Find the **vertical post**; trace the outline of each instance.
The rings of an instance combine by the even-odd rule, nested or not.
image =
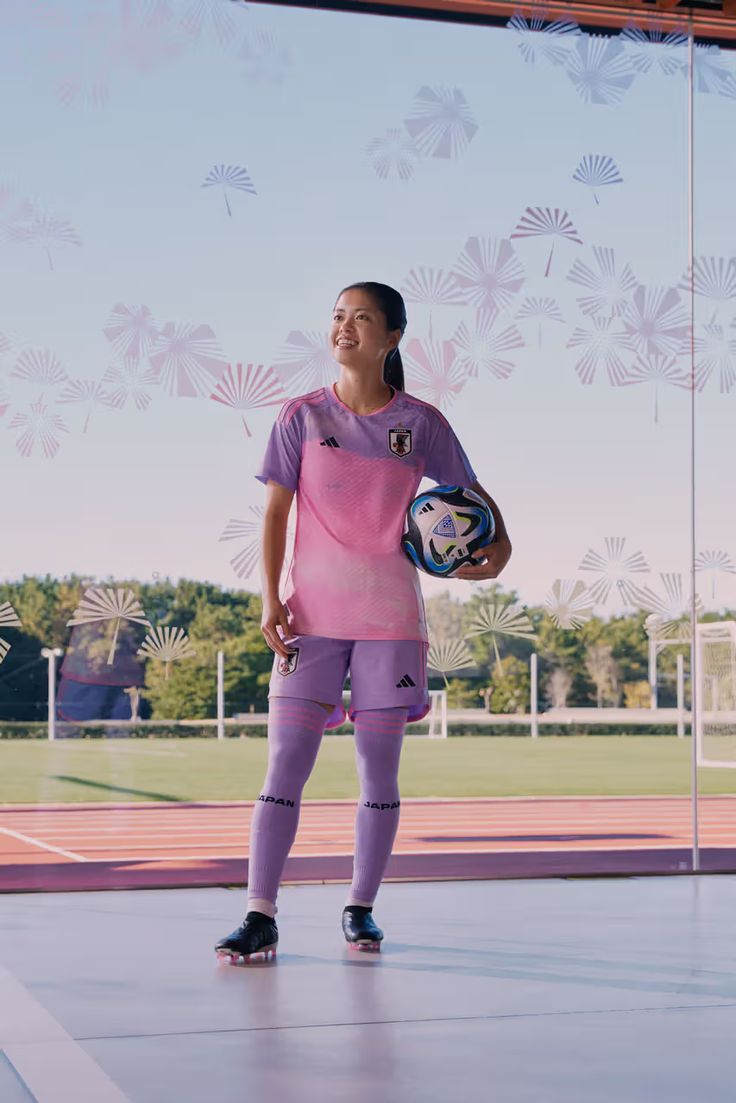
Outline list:
[[[225,734],[224,725],[224,652],[220,650],[217,653],[217,739],[224,739]]]
[[[530,698],[531,714],[531,737],[537,739],[539,734],[538,719],[538,657],[536,652],[532,652],[530,659],[530,668],[531,690]]]
[[[54,741],[56,737],[55,729],[56,713],[56,674],[55,670],[56,662],[56,657],[63,654],[62,650],[58,648],[42,648],[41,655],[47,659],[48,663],[48,691],[47,695],[48,705],[48,717],[47,721],[48,741]]]
[[[657,684],[657,641],[651,635],[649,639],[648,652],[649,661],[648,664],[648,677],[650,689],[650,708],[657,709],[658,705]]]
[[[677,668],[677,735],[680,739],[684,738],[685,730],[684,707],[684,657],[681,653],[676,656]]]
[[[696,392],[694,267],[695,245],[694,210],[694,32],[691,16],[688,28],[688,61],[687,84],[688,119],[688,251],[690,334],[689,349],[690,369],[690,538],[691,624],[691,654],[690,677],[691,701],[691,794],[692,862],[693,872],[700,871],[698,783],[698,740],[699,660],[697,642],[697,594],[696,557],[697,541],[696,518]]]

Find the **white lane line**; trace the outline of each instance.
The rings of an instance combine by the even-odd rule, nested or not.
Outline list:
[[[0,966],[0,1047],[38,1103],[84,1103],[130,1103],[129,1099],[103,1070],[9,971]]]
[[[0,833],[4,834],[23,842],[30,844],[71,859],[78,862],[87,862],[87,858],[74,852],[45,843],[31,836],[5,828],[0,828]]]

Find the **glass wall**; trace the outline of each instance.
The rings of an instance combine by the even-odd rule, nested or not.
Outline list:
[[[729,190],[736,89],[734,54],[697,42],[694,51],[694,222],[690,231],[688,29],[667,32],[643,22],[606,37],[570,23],[512,19],[502,28],[199,0],[24,7],[4,14],[0,50],[9,88],[0,102],[5,155],[1,191],[0,443],[4,519],[0,572],[0,817],[6,829],[6,883],[56,888],[82,883],[139,883],[141,876],[236,880],[242,872],[248,814],[263,779],[269,655],[260,632],[258,548],[264,493],[254,476],[280,403],[337,379],[326,336],[336,292],[353,280],[378,279],[402,290],[410,318],[402,349],[409,391],[443,410],[506,519],[515,554],[496,584],[425,580],[438,734],[445,691],[449,738],[428,740],[426,722],[406,742],[402,762],[402,870],[480,875],[676,871],[691,868],[691,572],[696,565],[698,622],[727,624],[702,653],[701,813],[704,863],[732,867],[736,827],[727,829],[733,781],[734,743],[736,532],[728,491],[732,461],[736,278]],[[305,796],[315,801],[357,796],[349,728],[326,739]],[[308,811],[300,835],[303,859],[349,871],[351,822],[324,831]],[[220,826],[203,842],[183,804],[222,801]],[[427,827],[410,798],[459,798]],[[693,400],[697,538],[693,558],[691,516]],[[62,825],[50,805],[74,808]]]
[[[736,779],[736,574],[734,538],[735,522],[728,479],[735,457],[733,436],[736,335],[736,260],[733,243],[733,218],[724,186],[736,163],[733,150],[727,139],[736,111],[736,89],[733,60],[704,44],[696,42],[693,111],[694,148],[693,167],[693,270],[692,311],[694,322],[690,355],[694,384],[694,425],[695,533],[693,561],[695,582],[696,646],[695,678],[697,727],[699,860],[703,869],[733,869],[736,855],[736,822],[734,818]]]

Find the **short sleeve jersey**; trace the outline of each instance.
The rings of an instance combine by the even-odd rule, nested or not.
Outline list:
[[[477,478],[456,436],[445,417],[435,407],[404,392],[396,391],[385,407],[365,416],[355,413],[338,398],[333,387],[326,387],[288,401],[277,416],[257,478],[265,483],[271,480],[297,493],[297,523],[294,550],[283,597],[294,633],[344,639],[428,639],[418,572],[400,546],[406,511],[424,475],[439,483],[471,485]]]

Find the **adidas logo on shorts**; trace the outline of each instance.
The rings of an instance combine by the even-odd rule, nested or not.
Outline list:
[[[320,446],[325,446],[331,448],[339,448],[340,446],[336,439],[332,436],[320,442]]]
[[[415,687],[416,684],[408,674],[405,674],[396,684],[396,688],[406,688]]]

